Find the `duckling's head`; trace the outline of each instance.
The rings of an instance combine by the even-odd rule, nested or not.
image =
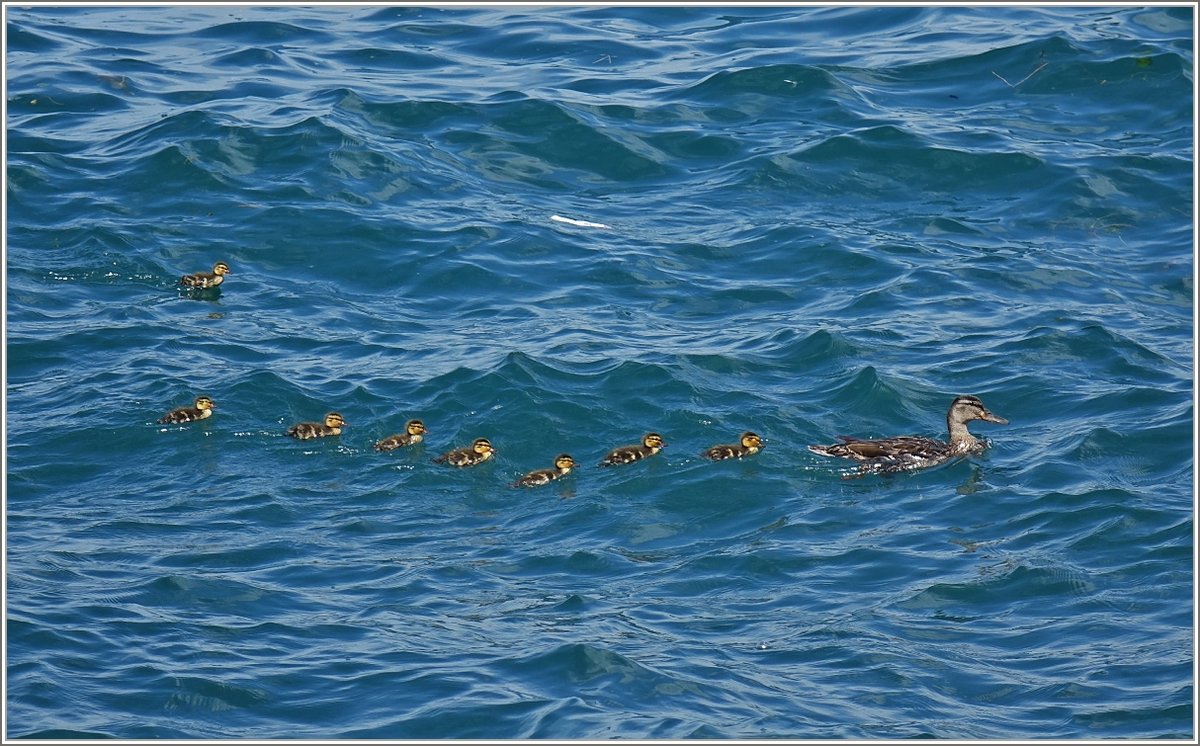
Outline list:
[[[213,274],[221,276],[231,273],[229,266],[223,261],[215,264],[213,268]]]
[[[965,395],[956,397],[951,404],[947,417],[950,426],[961,425],[976,419],[999,424],[1008,424],[1008,420],[992,413],[986,408],[980,399],[974,396]]]
[[[427,432],[426,428],[421,420],[413,419],[406,424],[406,431],[408,435],[413,436],[423,435]]]
[[[341,414],[334,412],[330,412],[325,417],[324,423],[326,427],[333,428],[340,428],[348,425]]]
[[[195,400],[194,405],[196,409],[204,411],[215,408],[215,404],[211,398],[207,396],[200,396]]]
[[[757,449],[762,447],[764,442],[762,438],[753,432],[748,431],[743,433],[740,439],[740,442],[743,447],[750,449]]]
[[[667,445],[663,440],[661,435],[652,432],[645,435],[642,442],[645,447],[655,449],[661,449]]]
[[[488,439],[484,438],[477,438],[472,445],[472,450],[477,453],[482,455],[495,452],[494,448]]]
[[[554,464],[556,469],[563,472],[569,471],[571,469],[576,466],[576,463],[570,455],[564,453],[556,457]]]

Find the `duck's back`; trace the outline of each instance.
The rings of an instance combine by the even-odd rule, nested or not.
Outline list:
[[[601,461],[600,465],[604,466],[621,465],[631,463],[645,458],[654,454],[653,450],[642,445],[632,445],[614,449]]]
[[[951,458],[954,454],[949,444],[935,439],[916,436],[902,436],[880,439],[862,439],[849,436],[838,436],[841,443],[830,445],[809,445],[809,450],[820,455],[852,459],[869,465],[870,470],[884,472],[905,470],[933,465]]]
[[[288,429],[287,434],[295,438],[303,440],[321,437],[332,433],[331,429],[320,423],[299,423]]]

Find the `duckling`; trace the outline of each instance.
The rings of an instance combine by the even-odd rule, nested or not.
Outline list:
[[[427,431],[422,421],[417,419],[412,419],[407,422],[404,433],[391,435],[374,443],[374,449],[378,451],[389,451],[419,443],[423,440],[423,436]]]
[[[544,485],[569,473],[576,463],[570,455],[565,453],[555,457],[554,468],[537,470],[529,472],[513,483],[511,487],[531,487]]]
[[[651,432],[644,436],[640,445],[632,445],[620,447],[613,450],[600,462],[599,466],[608,466],[626,464],[643,459],[656,454],[667,445],[659,434]]]
[[[340,435],[343,427],[348,426],[349,423],[344,420],[343,416],[336,412],[329,412],[324,419],[324,423],[306,422],[299,423],[288,429],[287,434],[298,439],[303,440],[327,436],[335,436]]]
[[[754,454],[764,447],[764,440],[755,433],[747,431],[741,435],[739,444],[724,444],[714,446],[704,451],[701,455],[706,458],[714,460],[722,460],[734,458],[740,458]]]
[[[203,272],[183,275],[178,282],[187,288],[202,289],[215,288],[223,283],[225,275],[231,273],[229,266],[225,262],[221,261],[215,264],[211,273]]]
[[[433,459],[433,463],[445,463],[451,466],[460,467],[467,467],[479,464],[491,458],[497,452],[487,438],[476,438],[470,447],[452,450]]]
[[[207,396],[199,396],[192,407],[185,406],[173,409],[161,417],[158,422],[162,424],[172,424],[185,423],[203,419],[210,417],[215,406],[213,400]]]
[[[986,442],[976,438],[967,430],[967,423],[973,420],[981,420],[998,424],[1009,424],[1007,420],[990,412],[978,397],[972,396],[958,396],[952,402],[947,414],[948,442],[920,436],[902,436],[870,440],[838,435],[841,443],[829,445],[809,445],[809,450],[820,455],[853,459],[861,463],[858,471],[866,473],[893,473],[935,466],[954,458],[981,453],[986,448]]]

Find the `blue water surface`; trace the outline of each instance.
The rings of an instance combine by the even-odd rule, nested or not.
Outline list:
[[[765,7],[7,6],[6,435],[7,737],[49,738],[433,738],[1194,739],[1193,199],[1194,10],[1190,7]],[[853,479],[852,466],[807,451],[842,434],[945,436],[945,411],[955,394],[976,394],[1010,425],[973,424],[993,445],[986,454],[918,473]],[[657,457],[617,469],[595,468],[605,452],[654,430],[669,444]],[[768,439],[761,454],[711,464],[698,453],[748,429]],[[551,486],[521,491],[507,485],[567,451],[581,466]],[[495,461],[460,471],[430,461],[479,437],[497,446]],[[299,442],[284,430],[336,409],[351,423],[342,436]],[[222,260],[233,270],[219,291],[181,294],[175,280]],[[189,425],[158,425],[159,416],[203,393],[217,401],[215,416]],[[430,429],[424,444],[385,454],[371,446],[416,416]]]

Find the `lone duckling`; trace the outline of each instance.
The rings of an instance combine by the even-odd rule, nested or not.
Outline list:
[[[336,412],[330,412],[325,417],[323,423],[307,422],[297,423],[287,430],[287,434],[297,439],[304,440],[321,437],[340,435],[343,427],[348,426],[342,415]]]
[[[701,455],[705,458],[713,460],[722,460],[736,458],[742,458],[756,453],[765,445],[763,439],[755,433],[748,431],[742,434],[738,444],[726,444],[716,445],[704,451]]]
[[[427,431],[422,421],[417,419],[412,419],[407,422],[404,433],[394,434],[378,441],[374,445],[375,450],[384,452],[419,443],[423,440],[423,436]]]
[[[215,288],[223,283],[225,275],[232,273],[227,263],[220,261],[214,265],[212,272],[202,272],[183,275],[178,282],[186,288],[201,289]]]
[[[1009,424],[1007,420],[990,412],[978,397],[968,395],[955,397],[947,413],[948,442],[920,436],[902,436],[871,440],[839,435],[839,444],[807,446],[810,451],[825,456],[847,458],[860,462],[859,471],[865,473],[895,473],[934,466],[955,458],[980,453],[986,448],[986,442],[973,436],[967,429],[967,423],[973,420],[981,420],[998,424]]]
[[[433,463],[439,464],[443,463],[456,467],[467,467],[477,465],[491,458],[496,452],[489,440],[485,438],[476,438],[470,447],[452,450],[432,459]]]
[[[212,411],[215,407],[213,400],[207,396],[199,396],[191,407],[185,406],[173,409],[165,414],[157,421],[161,424],[172,424],[185,423],[208,418],[212,415]]]
[[[601,466],[609,466],[626,464],[643,459],[656,454],[667,445],[659,434],[652,432],[644,436],[640,445],[632,445],[619,447],[609,452],[599,464]]]
[[[563,476],[567,475],[576,464],[573,458],[568,454],[563,453],[556,457],[553,468],[531,471],[514,482],[511,487],[531,487],[544,485]]]

